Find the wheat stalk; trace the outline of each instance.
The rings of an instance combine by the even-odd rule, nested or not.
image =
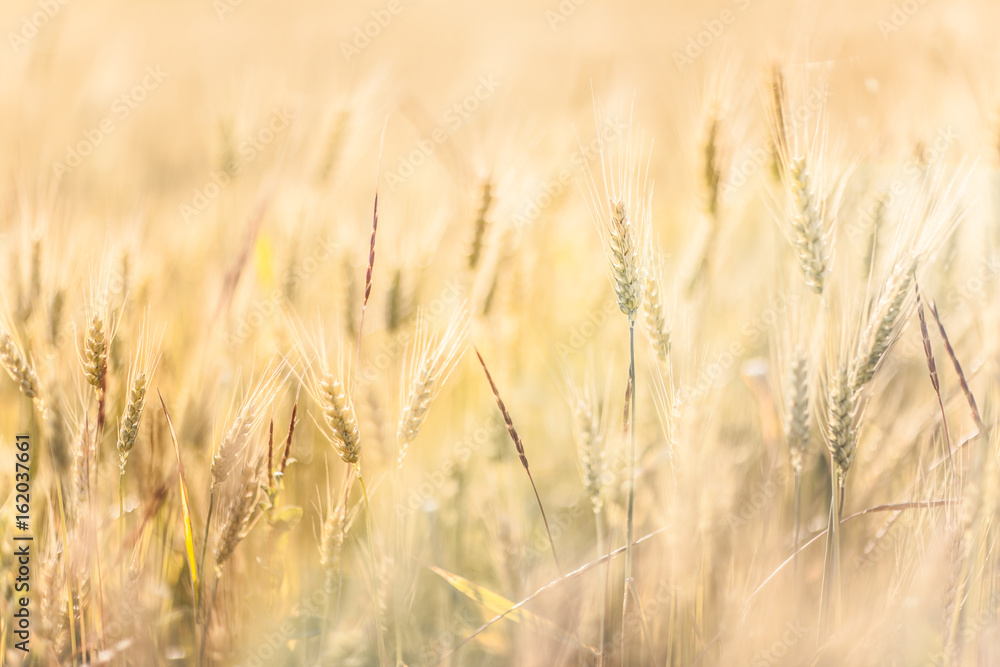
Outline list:
[[[629,351],[630,427],[626,522],[625,584],[622,609],[624,629],[628,608],[628,598],[634,591],[632,548],[634,516],[636,441],[635,422],[635,316],[642,303],[649,244],[651,186],[648,181],[648,160],[643,172],[640,142],[630,131],[624,141],[607,147],[600,141],[600,153],[603,193],[599,191],[595,180],[588,167],[586,172],[592,218],[600,234],[608,259],[612,281],[619,309],[627,316],[629,327]],[[628,662],[628,642],[622,632],[623,659]],[[603,205],[601,201],[610,203],[610,209]],[[598,118],[598,128],[603,125]]]
[[[231,499],[227,506],[219,538],[214,551],[215,571],[215,579],[203,622],[202,637],[198,663],[202,665],[216,596],[224,565],[232,555],[236,548],[246,537],[252,527],[252,519],[260,494],[260,480],[263,462],[262,456],[255,459],[244,462]]]
[[[124,591],[124,535],[125,525],[124,502],[124,477],[128,458],[137,441],[140,422],[144,407],[148,384],[154,372],[156,363],[155,353],[151,354],[150,343],[146,334],[148,317],[143,323],[139,346],[129,372],[130,377],[128,398],[120,420],[117,444],[120,465],[119,484],[119,548],[122,555],[119,560],[121,586]]]
[[[801,486],[804,458],[809,443],[811,419],[809,385],[809,358],[801,348],[795,351],[789,369],[787,407],[785,426],[785,437],[789,452],[789,456],[793,474],[794,513],[793,542],[794,550],[798,550],[801,507]]]
[[[855,457],[857,444],[857,430],[855,421],[857,405],[857,394],[853,389],[847,363],[841,363],[831,378],[827,400],[826,443],[831,459],[831,500],[828,525],[826,562],[821,600],[820,631],[825,634],[832,617],[836,627],[840,621],[840,526],[843,510],[846,478]]]
[[[199,565],[199,570],[204,571],[204,564],[211,526],[219,488],[229,477],[233,470],[245,460],[245,453],[251,434],[259,425],[263,417],[263,405],[272,403],[276,396],[278,383],[284,376],[276,369],[272,369],[263,374],[257,384],[246,394],[236,411],[235,415],[220,442],[212,461],[210,475],[209,506],[205,521],[205,529]]]
[[[604,467],[604,454],[605,432],[601,409],[596,400],[588,382],[582,388],[570,383],[568,396],[573,415],[573,435],[577,445],[577,451],[586,495],[590,501],[595,522],[596,534],[596,551],[599,557],[604,551],[604,528],[602,516],[603,502],[601,483]],[[603,665],[603,653],[606,618],[607,586],[602,586],[599,626],[599,655]]]
[[[404,517],[399,504],[400,482],[398,473],[401,469],[410,443],[415,440],[434,400],[437,396],[464,350],[469,321],[468,314],[464,307],[460,307],[453,316],[446,331],[439,339],[427,333],[427,322],[422,316],[418,320],[416,334],[408,371],[404,371],[402,392],[406,398],[397,429],[398,450],[396,468],[398,481],[394,486],[396,521],[393,526],[394,557],[397,564],[401,564],[403,560],[400,536],[404,531]],[[396,572],[393,578],[393,601],[397,664],[402,665],[401,609],[402,605],[400,586],[396,582],[400,574]]]
[[[368,552],[372,577],[376,577],[375,544],[372,530],[371,507],[367,484],[362,473],[360,458],[362,439],[351,393],[339,377],[329,370],[325,349],[318,353],[317,369],[311,363],[307,372],[307,390],[320,407],[326,427],[321,429],[342,461],[350,466],[348,476],[350,481],[350,470],[355,474],[360,485],[366,509],[366,529],[369,547]],[[378,649],[381,663],[385,648],[378,605],[378,583],[373,579],[372,585]],[[301,354],[305,354],[305,345],[296,332],[297,345]],[[317,346],[312,344],[314,351]]]

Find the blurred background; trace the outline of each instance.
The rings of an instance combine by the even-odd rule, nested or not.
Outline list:
[[[621,559],[607,572],[593,560],[624,543],[623,407],[628,375],[627,321],[617,307],[587,190],[587,165],[601,186],[602,148],[634,137],[655,186],[648,225],[659,263],[672,351],[664,360],[639,336],[637,536],[654,534],[637,553],[638,583],[649,632],[627,664],[987,664],[996,649],[995,555],[960,558],[971,545],[993,545],[992,510],[976,509],[981,534],[936,510],[858,520],[844,538],[845,631],[818,642],[816,613],[824,566],[820,539],[761,596],[755,589],[791,555],[793,502],[781,407],[789,330],[837,326],[803,304],[775,159],[772,108],[774,71],[782,71],[801,139],[823,147],[823,164],[842,201],[832,236],[840,297],[866,305],[880,284],[871,274],[873,197],[934,168],[960,182],[953,230],[919,274],[921,287],[936,300],[990,424],[997,377],[996,175],[1000,97],[995,3],[982,1],[682,2],[380,0],[359,2],[231,0],[6,0],[0,8],[0,265],[5,321],[44,387],[45,411],[2,383],[0,443],[26,428],[37,437],[36,505],[39,573],[66,595],[39,604],[34,662],[9,649],[9,664],[198,664],[376,665],[379,642],[408,665],[621,664]],[[951,489],[936,461],[942,437],[919,330],[907,328],[873,391],[846,513],[904,498],[941,497]],[[227,566],[200,574],[219,588],[208,620],[186,554],[175,453],[156,389],[169,407],[187,477],[198,551],[220,539],[211,461],[243,404],[254,404],[250,450],[266,452],[270,419],[281,443],[297,400],[298,424],[277,504],[254,505],[253,519]],[[454,312],[468,312],[469,336],[402,468],[396,426],[408,398],[418,320],[441,337]],[[358,418],[371,514],[323,431],[324,409],[309,390],[309,372],[323,352],[344,377]],[[120,547],[117,432],[144,339],[158,361],[121,496],[129,538]],[[77,482],[98,407],[81,371],[88,326],[103,307],[109,312],[107,432],[91,444],[96,463]],[[580,476],[578,386],[589,386],[607,468],[598,485],[605,518],[595,518]],[[829,463],[819,423],[813,426],[801,518],[803,540],[827,526]],[[535,501],[472,348],[481,350],[522,438],[564,567],[556,569]],[[504,619],[459,648],[478,626],[545,584],[589,562],[593,567],[530,604],[533,616]],[[944,407],[956,441],[974,426],[952,375]],[[376,188],[379,196],[376,256],[362,339],[358,341]],[[341,565],[323,527],[337,506],[348,514]],[[606,612],[605,655],[596,647],[600,608]],[[93,509],[87,521],[67,517],[72,504]],[[975,605],[954,607],[976,585]],[[14,595],[5,580],[4,622]]]

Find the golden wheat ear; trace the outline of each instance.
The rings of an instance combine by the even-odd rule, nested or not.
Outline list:
[[[403,464],[408,444],[415,440],[429,412],[432,402],[436,399],[459,360],[466,347],[470,318],[468,311],[463,304],[454,314],[443,334],[437,336],[427,333],[428,324],[425,318],[419,317],[414,344],[408,366],[403,373],[403,384],[404,404],[397,430],[397,439],[400,449],[397,459],[397,467]]]

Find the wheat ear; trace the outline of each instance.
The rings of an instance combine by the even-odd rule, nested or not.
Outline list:
[[[807,286],[819,295],[823,292],[828,268],[828,253],[824,232],[824,224],[822,208],[814,188],[806,158],[793,158],[789,167],[790,185],[794,206],[791,224],[793,235],[793,242]]]
[[[511,417],[500,395],[496,385],[478,349],[476,349],[476,354],[485,373],[498,407],[504,420],[508,432],[513,442],[522,466],[525,470],[534,492],[546,530],[557,568],[562,571],[548,521],[536,486],[530,471],[528,462],[522,441],[512,422]]]
[[[940,409],[944,436],[944,443],[951,473],[954,479],[955,471],[951,443],[945,408],[940,388],[940,383],[926,320],[925,311],[918,284],[914,280],[914,289],[922,342],[931,382]]]
[[[842,518],[846,477],[855,457],[857,442],[857,433],[855,421],[857,395],[852,386],[847,363],[841,363],[830,381],[827,410],[827,445],[831,460],[831,499],[828,525],[826,553],[820,616],[820,632],[826,634],[832,622],[836,628],[840,619],[840,525]]]
[[[608,240],[610,260],[617,301],[620,310],[629,317],[630,322],[634,321],[636,314],[642,302],[644,277],[640,260],[639,240],[627,213],[625,201],[618,199],[612,201]]]
[[[915,280],[916,260],[910,259],[897,262],[877,300],[859,342],[853,367],[851,371],[850,383],[853,391],[858,394],[870,381],[883,362],[888,351],[898,336],[911,295],[911,288]]]
[[[931,312],[937,324],[945,346],[946,351],[950,358],[959,380],[961,388],[966,398],[970,409],[970,413],[975,423],[980,434],[986,434],[986,428],[980,413],[974,396],[968,384],[965,374],[952,346],[942,322],[939,316],[936,304],[932,301],[930,305]]]
[[[39,382],[36,373],[17,344],[6,331],[0,331],[0,363],[18,386],[20,390],[27,398],[35,400],[39,398]]]
[[[462,354],[469,325],[468,313],[461,307],[452,318],[445,333],[439,338],[428,335],[426,331],[427,323],[422,317],[418,322],[413,351],[409,364],[408,372],[404,373],[403,391],[405,400],[397,430],[397,440],[399,444],[397,466],[401,466],[405,457],[408,444],[415,440],[431,406]]]
[[[105,322],[102,316],[96,313],[92,317],[85,338],[84,371],[87,382],[94,388],[98,402],[98,411],[96,428],[99,435],[102,431],[105,419],[105,411],[108,353],[108,343],[105,328]]]
[[[482,256],[483,245],[486,234],[488,217],[493,199],[493,184],[488,178],[483,181],[481,194],[474,224],[473,236],[468,257],[468,265],[470,269],[475,270]]]
[[[328,429],[327,434],[336,452],[344,462],[354,466],[358,465],[361,445],[361,438],[356,415],[352,402],[342,382],[330,373],[325,373],[317,387],[321,401],[322,410]]]
[[[644,319],[647,333],[657,358],[664,363],[668,363],[671,346],[671,332],[666,320],[663,292],[662,267],[660,258],[651,261],[645,279],[645,291],[643,303]]]

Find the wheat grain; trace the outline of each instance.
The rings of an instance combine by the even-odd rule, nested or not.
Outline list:
[[[501,413],[509,435],[514,444],[517,453],[522,466],[525,470],[533,489],[547,533],[557,568],[562,569],[558,557],[547,518],[538,491],[531,474],[523,443],[513,424],[511,417],[502,399],[490,373],[481,355],[477,349],[476,354],[485,373],[498,407]]]
[[[49,344],[54,347],[59,344],[62,334],[62,328],[65,306],[65,290],[59,288],[52,296],[49,303],[48,338]]]
[[[129,396],[121,422],[117,446],[120,459],[121,474],[124,474],[126,463],[129,455],[136,442],[140,420],[144,406],[147,384],[147,376],[145,371],[138,371],[131,385]]]
[[[415,440],[431,406],[463,352],[469,321],[467,312],[463,307],[456,311],[443,335],[439,339],[426,333],[427,322],[421,318],[417,326],[416,340],[409,366],[409,372],[404,374],[403,392],[406,397],[397,430],[397,438],[400,448],[396,465],[402,465],[408,444]]]
[[[911,288],[915,277],[916,262],[912,260],[901,260],[896,264],[880,294],[859,342],[851,374],[851,384],[853,392],[858,393],[869,383],[884,360],[889,349],[899,334],[900,326],[905,320],[905,315],[912,300]]]
[[[932,302],[930,307],[932,315],[937,323],[947,354],[951,360],[959,380],[960,386],[965,396],[970,409],[970,413],[980,434],[986,434],[987,430],[982,418],[974,396],[968,384],[965,374],[954,350],[938,313],[936,303]]]
[[[626,202],[619,199],[611,201],[608,242],[610,253],[609,259],[613,276],[617,301],[620,310],[629,317],[630,321],[634,321],[636,313],[642,303],[644,274],[640,259],[639,241],[636,237],[636,232],[626,210]]]
[[[574,390],[571,395],[571,406],[573,410],[573,434],[576,441],[578,457],[581,468],[585,492],[590,501],[595,513],[599,513],[603,506],[601,487],[604,463],[604,434],[598,407],[589,389]]]
[[[340,504],[330,510],[323,522],[319,541],[320,551],[320,564],[326,573],[326,583],[328,591],[333,590],[335,578],[339,569],[345,533],[346,519],[346,509],[344,505]]]
[[[262,459],[242,464],[240,476],[236,489],[223,517],[223,522],[218,543],[215,550],[215,565],[218,570],[229,559],[236,547],[246,536],[251,526],[251,519],[258,500],[260,489],[259,481],[262,464]]]
[[[666,321],[665,308],[663,297],[662,266],[658,259],[650,262],[650,268],[646,276],[643,306],[647,334],[657,357],[663,363],[668,363],[671,347],[671,333]]]
[[[794,209],[791,221],[791,226],[793,233],[793,242],[806,283],[816,293],[823,293],[828,267],[828,253],[825,240],[823,215],[817,194],[814,190],[811,175],[805,158],[796,158],[791,161],[789,170],[791,191],[793,197]]]
[[[386,328],[391,333],[398,331],[412,316],[412,293],[404,286],[404,277],[402,268],[397,267],[394,272],[387,298],[386,311]]]
[[[487,225],[487,217],[489,214],[493,199],[493,184],[488,178],[483,181],[481,196],[474,223],[474,231],[468,258],[468,265],[470,269],[475,270],[481,258]]]
[[[787,413],[785,423],[785,436],[789,451],[791,465],[796,474],[801,474],[804,456],[808,446],[810,432],[809,363],[808,357],[803,350],[797,349],[790,364],[787,405]]]
[[[0,331],[0,363],[18,386],[20,390],[27,398],[34,399],[39,398],[39,381],[35,371],[29,363],[18,345],[6,331]]]
[[[353,404],[341,381],[327,372],[318,383],[318,390],[323,414],[328,428],[327,435],[341,459],[346,463],[356,465],[359,460],[361,437]]]
[[[854,422],[856,402],[856,394],[849,376],[846,363],[840,365],[830,383],[828,398],[827,444],[835,469],[839,484],[843,483],[854,460],[857,442],[857,434]]]
[[[86,334],[85,341],[84,372],[88,383],[98,392],[103,391],[107,371],[108,357],[108,349],[105,330],[105,322],[100,315],[94,313]]]
[[[211,465],[211,487],[214,491],[236,467],[243,456],[252,433],[259,425],[263,417],[264,406],[273,402],[277,392],[277,386],[282,377],[278,370],[272,370],[263,374],[257,384],[249,391],[241,402],[228,428],[220,441]]]
[[[719,187],[722,180],[720,147],[719,145],[720,121],[716,112],[710,116],[703,148],[703,179],[706,190],[707,209],[713,226],[717,221],[719,212],[720,191]]]

